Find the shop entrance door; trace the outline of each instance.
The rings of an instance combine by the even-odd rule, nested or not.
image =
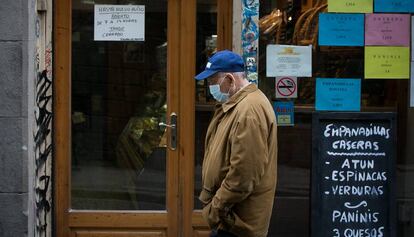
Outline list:
[[[201,235],[208,233],[205,223],[193,218],[200,218],[200,214],[193,215],[193,183],[192,168],[194,151],[194,99],[196,2],[192,0],[98,0],[56,0],[54,10],[54,131],[54,202],[55,236],[64,237],[138,237],[167,236],[171,237]],[[194,232],[194,224],[200,231]]]

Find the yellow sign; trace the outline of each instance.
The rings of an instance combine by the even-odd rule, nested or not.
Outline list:
[[[365,49],[365,79],[409,79],[409,73],[410,61],[409,54],[410,54],[409,47],[388,47],[370,46],[366,46]]]
[[[328,12],[332,12],[351,13],[372,13],[373,11],[373,0],[328,0]]]

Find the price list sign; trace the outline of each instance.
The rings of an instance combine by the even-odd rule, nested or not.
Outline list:
[[[395,136],[395,114],[391,113],[314,113],[313,118],[313,149],[312,172],[312,237],[395,237],[395,195],[394,188]]]

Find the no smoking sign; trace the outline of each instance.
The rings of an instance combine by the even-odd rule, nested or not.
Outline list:
[[[297,98],[297,77],[290,77],[285,76],[281,77],[276,77],[275,85],[276,97],[277,98]]]

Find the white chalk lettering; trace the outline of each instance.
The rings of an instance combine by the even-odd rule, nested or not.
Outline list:
[[[364,141],[357,141],[337,140],[332,143],[332,148],[335,149],[353,150],[371,150],[378,151],[379,149],[379,147],[378,142]]]
[[[342,169],[345,168],[351,169],[351,164],[350,164],[351,162],[353,166],[352,167],[354,169],[373,169],[374,167],[374,160],[353,160],[345,159],[342,165],[341,166]]]
[[[384,235],[384,227],[382,226],[378,228],[367,229],[369,228],[363,229],[354,229],[348,228],[344,230],[343,236],[348,237],[383,237]]]
[[[374,196],[380,196],[384,194],[384,188],[382,185],[376,186],[370,186],[366,185],[361,186],[347,185],[335,185],[331,186],[332,195],[343,196],[367,196],[365,195]]]
[[[369,209],[365,212],[361,212],[357,210],[355,211],[345,211],[333,210],[332,215],[332,222],[337,223],[377,223],[379,219],[378,220],[378,216],[381,214],[378,212],[373,212]]]
[[[354,181],[358,182],[371,181],[386,181],[387,179],[386,172],[370,172],[360,171],[362,172],[356,171],[343,171],[333,170],[332,173],[331,180],[336,181],[343,182]]]
[[[324,131],[324,136],[327,137],[348,137],[348,138],[352,137],[361,136],[365,137],[376,136],[381,136],[387,138],[385,139],[389,139],[390,135],[390,129],[384,127],[371,124],[367,127],[364,127],[350,128],[344,125],[337,127],[333,124],[327,124]]]

